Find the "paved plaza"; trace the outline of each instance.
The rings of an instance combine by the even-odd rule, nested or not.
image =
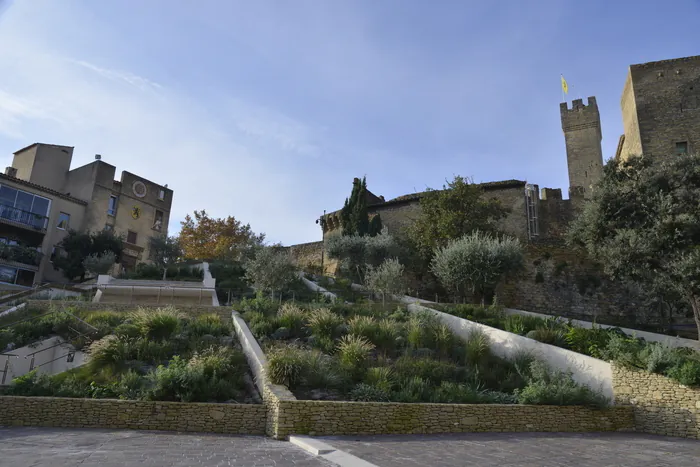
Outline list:
[[[501,433],[480,434],[353,437],[333,437],[317,438],[336,448],[379,467],[535,466],[620,467],[697,467],[700,463],[700,441],[629,433],[583,434]],[[41,428],[0,428],[0,467],[81,467],[154,466],[158,467],[223,466],[286,466],[319,467],[336,465],[287,442],[276,441],[262,437],[256,437],[133,431],[90,430]]]
[[[328,461],[318,458],[287,442],[276,441],[262,437],[233,436],[198,434],[181,434],[157,432],[61,429],[45,428],[0,428],[0,467],[127,467],[147,466],[162,467],[265,466],[324,467],[333,465]]]
[[[700,463],[700,441],[629,433],[580,434],[516,433],[476,433],[453,435],[421,435],[354,437],[325,437],[323,441],[341,450],[381,467],[423,467],[490,466],[507,467],[514,466],[553,467],[557,466],[596,467],[614,466],[619,467],[698,467]]]

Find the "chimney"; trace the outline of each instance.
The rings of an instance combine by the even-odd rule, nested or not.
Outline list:
[[[95,154],[95,160],[101,160],[101,155],[99,154]]]
[[[17,174],[17,169],[13,167],[6,167],[5,171],[5,175],[16,178]]]

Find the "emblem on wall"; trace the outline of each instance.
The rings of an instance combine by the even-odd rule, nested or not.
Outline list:
[[[133,183],[132,188],[133,193],[134,193],[136,197],[143,198],[147,193],[147,189],[144,183],[139,180],[138,180]]]
[[[132,218],[137,219],[140,217],[141,213],[141,208],[137,206],[133,206],[131,212]]]

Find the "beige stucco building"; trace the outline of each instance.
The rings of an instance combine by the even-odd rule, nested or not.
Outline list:
[[[128,270],[140,262],[147,262],[149,241],[152,236],[167,233],[173,196],[173,191],[165,185],[160,185],[123,170],[120,180],[115,180],[116,167],[105,162],[97,154],[93,162],[71,170],[73,147],[36,143],[14,152],[13,162],[0,177],[0,282],[29,286],[43,282],[61,282],[66,280],[62,273],[53,267],[52,260],[56,252],[56,246],[65,236],[69,230],[88,231],[111,229],[123,237],[125,244],[121,265]]]

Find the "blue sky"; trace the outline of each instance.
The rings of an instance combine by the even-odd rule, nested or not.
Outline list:
[[[515,178],[565,191],[568,184],[564,142],[559,120],[560,72],[570,83],[569,99],[596,95],[601,111],[604,156],[612,156],[622,130],[619,101],[629,64],[699,54],[700,29],[691,26],[700,20],[699,0],[643,1],[591,1],[347,0],[216,0],[186,1],[0,0],[0,164],[10,165],[12,152],[35,141],[75,146],[74,166],[90,162],[97,152],[107,162],[175,189],[170,230],[175,233],[186,213],[205,208],[216,217],[232,215],[267,234],[269,240],[291,244],[321,239],[315,220],[323,211],[341,208],[355,176],[367,176],[369,190],[388,198],[441,185],[446,179],[459,174],[481,182]]]

